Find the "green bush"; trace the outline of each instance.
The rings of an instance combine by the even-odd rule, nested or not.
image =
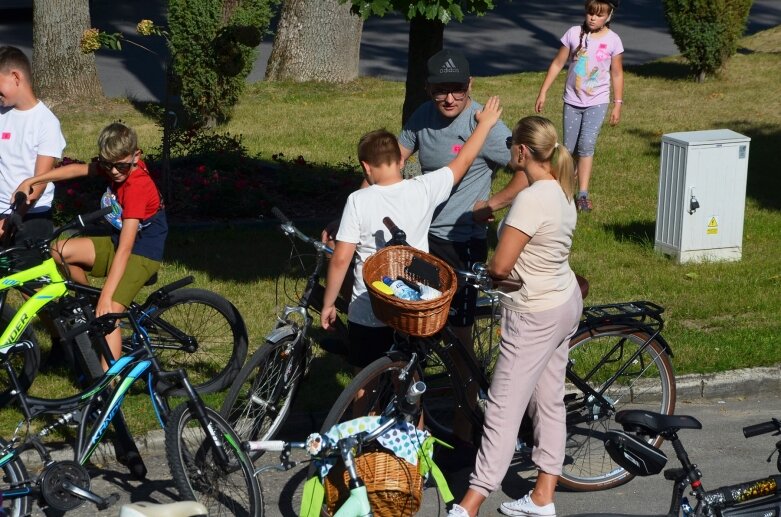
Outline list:
[[[191,126],[202,126],[225,123],[230,117],[233,107],[237,102],[254,61],[256,47],[267,30],[273,13],[272,9],[280,0],[244,0],[237,2],[226,0],[168,0],[169,43],[172,59],[172,91],[180,96],[185,117]]]
[[[716,72],[728,58],[736,53],[738,39],[744,34],[752,0],[663,0],[665,15],[674,41],[683,56],[690,64],[698,81],[702,81],[706,75]]]

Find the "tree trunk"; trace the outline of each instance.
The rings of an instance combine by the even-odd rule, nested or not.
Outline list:
[[[90,25],[89,0],[34,0],[33,5],[33,81],[36,92],[39,97],[60,102],[67,100],[93,100],[103,96],[102,86],[98,77],[94,55],[82,53],[79,49],[80,41],[83,33]]]
[[[358,76],[359,54],[363,20],[358,16],[350,13],[350,3],[341,4],[338,0],[285,0],[283,6],[266,72],[266,80],[320,81],[334,83],[341,83],[353,80]]]
[[[427,63],[428,59],[443,48],[444,24],[436,20],[428,20],[423,17],[419,16],[411,20],[409,29],[408,62],[406,81],[406,89],[402,115],[402,126],[417,108],[429,98],[425,90],[427,73]]]

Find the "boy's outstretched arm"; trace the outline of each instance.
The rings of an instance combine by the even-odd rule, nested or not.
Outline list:
[[[351,265],[352,259],[356,249],[356,244],[337,240],[334,248],[334,252],[330,260],[327,274],[326,287],[323,300],[323,308],[321,312],[321,325],[326,330],[332,330],[333,324],[338,315],[335,306],[335,302],[348,269]]]
[[[38,168],[36,163],[36,175],[21,182],[15,191],[24,193],[28,199],[28,204],[30,204],[41,195],[36,186],[50,182],[60,181],[89,175],[89,164],[72,164],[38,173]],[[15,196],[16,192],[11,197],[12,201]],[[34,196],[37,191],[38,195]]]
[[[501,117],[502,109],[498,96],[491,96],[485,104],[484,109],[474,115],[478,123],[472,134],[467,140],[456,157],[448,166],[452,170],[453,174],[454,185],[460,182],[479,153],[482,148],[491,129]]]

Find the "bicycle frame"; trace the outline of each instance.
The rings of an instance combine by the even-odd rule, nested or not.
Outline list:
[[[68,291],[64,277],[60,273],[56,263],[53,258],[48,258],[38,265],[28,269],[11,274],[0,279],[0,292],[3,292],[3,304],[6,291],[11,288],[19,287],[26,283],[34,280],[39,281],[43,280],[44,284],[42,288],[32,294],[23,304],[11,320],[6,328],[0,336],[0,353],[4,354],[8,352],[9,348],[16,344],[17,338],[22,334],[36,314],[46,305],[55,299],[64,295]]]

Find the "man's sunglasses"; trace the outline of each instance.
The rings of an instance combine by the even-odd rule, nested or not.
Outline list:
[[[111,172],[112,169],[116,169],[120,174],[126,174],[136,165],[136,161],[130,162],[111,162],[104,160],[98,159],[97,164],[98,168],[103,172],[107,173]]]
[[[448,95],[452,95],[454,101],[460,101],[465,98],[467,94],[468,86],[465,86],[454,89],[431,89],[431,95],[435,102],[440,102],[445,101]]]

